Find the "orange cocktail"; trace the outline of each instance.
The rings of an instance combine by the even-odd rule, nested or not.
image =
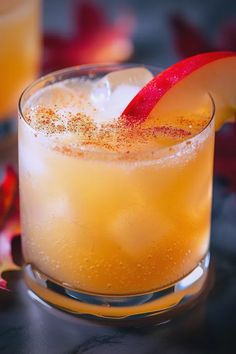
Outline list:
[[[40,0],[0,0],[0,61],[1,79],[0,102],[0,123],[9,120],[16,111],[18,97],[25,86],[35,79],[39,69],[40,49],[40,27],[39,23],[40,11]]]
[[[208,96],[201,99],[201,105],[188,112],[188,129],[184,120],[179,128],[173,114],[173,127],[163,127],[147,128],[127,126],[118,117],[120,111],[153,75],[147,69],[138,68],[115,72],[125,67],[108,66],[66,70],[50,75],[29,88],[22,97],[19,124],[19,150],[22,232],[23,248],[26,265],[26,280],[30,288],[40,297],[50,303],[73,312],[116,318],[157,312],[165,310],[181,301],[186,296],[198,293],[204,282],[208,261],[212,188],[212,173],[214,137],[213,105]]]

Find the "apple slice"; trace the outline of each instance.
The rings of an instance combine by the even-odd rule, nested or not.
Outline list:
[[[175,64],[162,72],[145,85],[127,106],[121,115],[130,125],[142,123],[146,126],[152,127],[164,125],[168,122],[170,126],[173,114],[180,115],[191,111],[190,107],[196,107],[199,102],[199,98],[208,93],[213,99],[215,104],[216,124],[217,129],[225,122],[235,117],[236,109],[236,52],[212,52],[197,55],[186,59]]]

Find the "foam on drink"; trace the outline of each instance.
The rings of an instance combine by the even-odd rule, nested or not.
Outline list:
[[[147,127],[141,124],[130,126],[121,116],[123,110],[145,84],[152,79],[152,75],[146,68],[138,67],[110,73],[100,79],[91,79],[77,78],[65,80],[51,85],[40,90],[32,96],[24,108],[25,119],[37,132],[45,134],[53,140],[57,139],[56,149],[76,155],[84,149],[128,153],[133,152],[148,151],[172,145],[192,137],[195,133],[203,128],[206,123],[203,119],[197,129],[195,125],[195,117],[191,116],[187,125],[179,122],[172,126],[164,125],[152,127]]]

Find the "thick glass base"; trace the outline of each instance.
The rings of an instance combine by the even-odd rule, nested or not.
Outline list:
[[[25,266],[25,279],[33,297],[40,301],[43,300],[47,303],[62,310],[69,312],[82,317],[94,319],[123,320],[135,320],[139,318],[143,318],[177,312],[181,309],[194,301],[201,292],[204,286],[208,271],[210,257],[208,253],[197,266],[194,270],[182,279],[168,287],[141,294],[131,295],[104,295],[74,290],[56,282],[40,272],[29,264]]]

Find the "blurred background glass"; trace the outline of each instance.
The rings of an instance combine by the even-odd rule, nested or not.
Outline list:
[[[16,109],[19,96],[22,91],[31,81],[35,79],[39,71],[40,59],[40,0],[0,0],[0,71],[1,75],[0,102],[0,138],[3,140],[11,130],[13,128],[16,116]]]

